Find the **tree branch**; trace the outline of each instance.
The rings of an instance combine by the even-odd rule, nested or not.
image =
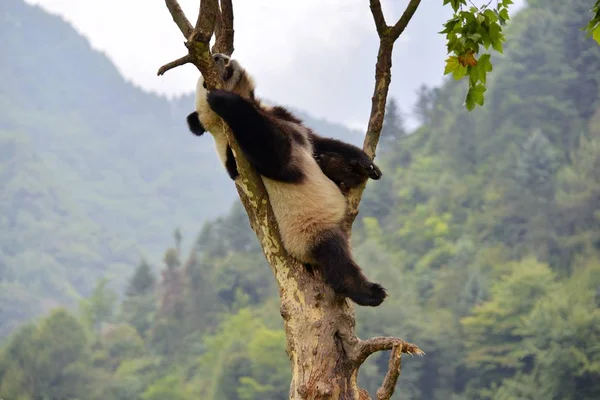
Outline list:
[[[376,27],[377,32],[380,38],[384,37],[387,33],[388,26],[387,26],[381,5],[380,0],[370,0],[370,7],[374,20]]]
[[[165,0],[166,5],[174,21],[179,28],[185,38],[188,39],[193,32],[193,28],[191,24],[185,15],[179,4],[177,0]]]
[[[403,353],[414,355],[424,355],[425,353],[416,345],[395,337],[375,337],[364,340],[361,340],[356,344],[351,352],[351,359],[355,362],[361,364],[371,355],[376,352],[390,350],[396,346],[400,346]]]
[[[189,54],[188,54],[164,65],[160,67],[157,73],[160,76],[171,69],[175,68],[179,66],[187,64],[192,62],[192,60]]]
[[[375,153],[383,125],[388,92],[391,81],[392,55],[394,43],[404,30],[420,4],[421,0],[411,0],[400,19],[391,29],[386,25],[379,0],[370,0],[370,6],[380,39],[375,71],[375,84],[369,121],[362,149],[374,160]],[[347,198],[348,212],[343,228],[350,234],[352,225],[358,214],[360,203],[367,181],[349,191]]]
[[[378,400],[390,400],[395,390],[395,387],[401,371],[401,357],[403,350],[403,345],[397,343],[392,349],[388,366],[388,371],[380,388],[377,390],[376,395]]]
[[[203,43],[208,47],[209,42],[213,34],[216,22],[220,15],[218,0],[201,0],[198,18],[195,26],[193,39]]]
[[[395,41],[404,30],[413,16],[417,9],[420,4],[421,0],[411,0],[407,6],[404,12],[401,17],[397,22],[392,28],[390,35]]]
[[[232,1],[230,0],[221,0],[221,10],[220,15],[215,24],[215,32],[216,38],[215,43],[212,48],[212,53],[224,53],[230,56],[234,50],[234,19]]]

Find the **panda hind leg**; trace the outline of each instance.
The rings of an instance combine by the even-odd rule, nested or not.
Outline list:
[[[319,266],[325,281],[337,294],[348,297],[358,305],[375,307],[381,304],[387,296],[386,290],[381,285],[369,281],[363,274],[360,268],[353,259],[348,242],[348,238],[342,230],[338,228],[326,233],[317,245],[313,247],[311,256]]]

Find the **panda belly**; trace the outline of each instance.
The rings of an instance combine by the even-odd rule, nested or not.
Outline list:
[[[306,178],[300,183],[287,183],[262,177],[276,219],[279,226],[283,244],[289,253],[302,262],[307,263],[313,262],[310,255],[313,245],[329,230],[338,227],[345,216],[346,203],[343,195],[335,184],[324,175],[312,156],[308,149],[300,149],[293,158],[301,164]]]

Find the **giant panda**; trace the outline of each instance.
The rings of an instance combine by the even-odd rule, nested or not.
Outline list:
[[[382,178],[382,172],[362,149],[350,144],[331,138],[326,138],[316,135],[312,130],[307,129],[313,145],[315,159],[325,175],[337,184],[344,193],[357,186],[369,178],[376,180]],[[241,66],[236,60],[232,60],[226,55],[216,53],[213,57],[218,69],[225,81],[226,89],[232,90],[244,97],[250,99],[261,109],[279,118],[302,125],[302,121],[281,106],[267,107],[254,97],[255,84],[253,79]],[[214,135],[218,154],[230,177],[235,180],[238,175],[236,163],[229,145],[222,135]],[[205,127],[200,123],[198,111],[194,111],[188,115],[187,120],[188,126],[191,132],[198,136],[204,135]],[[198,105],[200,93],[206,94],[206,86],[201,75],[197,84],[196,109]],[[205,125],[213,127],[212,132],[219,120],[214,118],[214,114],[210,112],[203,117],[210,118],[205,121]]]
[[[238,179],[237,167],[226,137],[223,123],[227,124],[245,156],[263,180],[280,232],[283,244],[288,253],[303,263],[320,268],[324,281],[339,295],[347,297],[357,304],[365,306],[379,306],[387,296],[386,290],[379,284],[370,282],[353,259],[348,236],[341,227],[346,214],[346,199],[337,184],[324,173],[317,160],[321,156],[332,157],[336,160],[346,160],[351,175],[355,175],[355,170],[374,179],[381,178],[381,172],[360,148],[337,140],[322,138],[303,125],[299,119],[282,107],[267,107],[254,97],[254,80],[237,61],[221,54],[215,54],[214,59],[223,78],[225,88],[208,92],[202,76],[198,79],[196,91],[196,110],[187,117],[189,129],[198,136],[208,131],[214,136],[217,153],[232,179]],[[328,161],[322,164],[327,168],[330,164],[337,168],[336,164]],[[356,184],[357,179],[353,176],[349,184]]]

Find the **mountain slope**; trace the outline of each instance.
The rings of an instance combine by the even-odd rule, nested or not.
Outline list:
[[[236,199],[235,189],[219,162],[210,136],[198,138],[189,133],[185,120],[194,103],[192,94],[172,100],[143,91],[124,80],[107,56],[97,51],[62,18],[19,0],[3,0],[0,9],[0,74],[3,78],[0,101],[0,211],[0,281],[5,287],[32,296],[29,300],[23,299],[23,309],[42,310],[41,305],[74,300],[81,294],[88,294],[97,278],[109,274],[118,286],[142,254],[157,263],[176,228],[180,228],[186,244],[190,244],[204,221],[226,212]],[[360,136],[342,126],[312,119],[304,114],[308,124],[324,134],[359,141]],[[0,301],[0,316],[6,311]]]

